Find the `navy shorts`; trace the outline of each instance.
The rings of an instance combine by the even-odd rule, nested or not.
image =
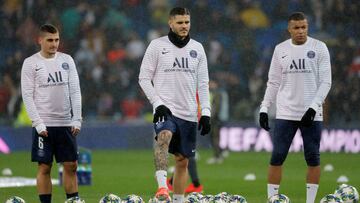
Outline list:
[[[172,138],[170,142],[169,149],[169,153],[175,154],[179,153],[185,157],[195,157],[196,147],[197,124],[196,122],[187,121],[173,116],[168,115],[166,121],[154,124],[154,128],[157,135],[163,130],[168,130],[173,133]]]
[[[33,128],[32,135],[33,139],[32,146],[32,161],[35,162],[50,164],[53,162],[54,155],[57,163],[66,162],[72,162],[77,160],[78,153],[77,150],[77,144],[76,137],[71,134],[71,127],[47,127],[48,137],[43,137],[38,134],[35,128]]]
[[[322,126],[322,122],[318,121],[314,121],[310,127],[305,127],[300,124],[300,121],[292,121],[288,120],[276,119],[275,122],[275,127],[273,135],[272,134],[273,150],[270,165],[281,165],[285,160],[292,142],[297,130],[300,129],[304,147],[304,153],[306,162],[308,166],[316,166],[320,165],[320,151],[319,153]]]

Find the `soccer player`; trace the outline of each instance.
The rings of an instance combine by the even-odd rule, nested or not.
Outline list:
[[[306,203],[313,203],[316,197],[320,176],[320,155],[319,150],[323,116],[323,111],[322,106],[331,86],[331,68],[329,52],[325,43],[308,36],[308,22],[306,16],[300,12],[296,12],[291,14],[288,20],[288,28],[291,38],[281,43],[276,46],[273,55],[268,76],[267,86],[264,98],[261,104],[259,121],[262,128],[266,130],[270,129],[268,122],[268,117],[267,113],[271,103],[276,102],[276,117],[274,131],[272,135],[273,149],[268,172],[268,197],[278,193],[280,183],[282,174],[282,165],[286,158],[290,146],[297,130],[300,129],[304,145],[304,154],[307,165],[306,188]]]
[[[168,23],[170,28],[168,35],[154,40],[148,46],[141,65],[139,77],[139,83],[153,107],[155,111],[153,121],[156,134],[156,140],[154,152],[155,160],[155,174],[158,184],[158,190],[155,196],[159,199],[170,199],[166,182],[167,176],[167,169],[168,163],[167,159],[168,151],[174,155],[175,163],[175,168],[173,184],[174,189],[173,202],[175,203],[184,201],[184,192],[187,180],[187,172],[188,158],[194,156],[196,151],[196,133],[197,128],[201,131],[201,135],[209,134],[210,128],[210,120],[209,83],[207,60],[203,46],[198,42],[190,38],[189,34],[190,26],[190,11],[186,8],[175,7],[170,11]],[[201,108],[201,117],[199,123],[197,119],[197,111],[196,92],[198,91]]]
[[[210,135],[211,142],[214,154],[213,157],[212,157],[207,160],[207,164],[220,164],[222,163],[224,158],[223,154],[223,150],[220,147],[220,133],[221,123],[220,116],[222,97],[221,93],[219,90],[218,83],[211,79],[209,83],[212,112],[211,121],[212,129]]]
[[[198,175],[196,159],[197,154],[196,153],[194,157],[189,157],[188,160],[188,172],[191,180],[191,184],[188,185],[185,190],[185,193],[189,193],[196,192],[200,193],[203,192],[203,187],[201,183],[200,184],[200,179]],[[197,114],[199,120],[201,117],[201,108],[199,100],[199,95],[198,93],[196,94],[197,108],[198,111]],[[173,174],[170,179],[167,179],[167,186],[170,191],[173,191]],[[209,85],[210,91],[211,89],[211,81],[209,81]],[[210,120],[212,129],[213,129],[213,124],[211,121],[212,119]],[[211,108],[212,112],[213,114],[213,108]],[[211,91],[210,92],[210,99],[211,97]],[[213,115],[210,117],[213,118]]]
[[[28,114],[32,122],[33,129],[32,133],[33,137],[32,146],[32,162],[38,162],[37,183],[37,189],[41,203],[51,203],[51,198],[52,186],[50,173],[52,168],[53,156],[55,156],[56,162],[62,163],[64,168],[63,175],[63,183],[67,198],[74,198],[78,197],[77,170],[77,147],[76,136],[80,133],[82,119],[81,112],[81,95],[78,75],[75,64],[71,56],[57,51],[59,44],[59,30],[54,26],[49,24],[45,24],[40,27],[39,37],[38,41],[42,50],[25,59],[21,71],[21,87],[23,100]]]

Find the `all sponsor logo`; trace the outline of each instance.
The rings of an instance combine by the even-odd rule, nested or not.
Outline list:
[[[310,69],[306,69],[305,65],[305,63],[306,65],[304,57],[303,59],[294,59],[292,60],[290,66],[289,64],[289,69],[284,70],[282,73],[285,74],[303,73],[310,73],[313,71]]]
[[[62,86],[67,85],[67,83],[63,81],[63,79],[62,72],[60,71],[55,71],[57,72],[50,73],[48,74],[47,83],[48,84],[43,84],[39,85],[39,87],[44,88],[55,86]]]
[[[195,73],[195,70],[189,67],[189,58],[187,57],[180,57],[182,58],[175,57],[172,67],[172,68],[165,69],[164,72],[182,72],[191,73]]]
[[[173,68],[177,67],[180,68],[189,68],[188,58],[181,57],[181,59],[175,58],[175,60],[173,64]]]
[[[53,73],[54,74],[49,73],[48,80],[47,82],[49,83],[51,82],[55,83],[56,82],[62,82],[63,80],[62,81],[62,76],[61,71],[60,71]]]
[[[305,69],[305,59],[298,59],[298,61],[292,60],[292,62],[290,66],[290,70],[293,69],[297,69],[295,70],[300,69]]]

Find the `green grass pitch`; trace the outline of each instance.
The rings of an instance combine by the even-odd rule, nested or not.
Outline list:
[[[156,182],[154,176],[153,156],[151,150],[98,150],[92,151],[93,165],[92,163],[93,184],[90,186],[80,186],[79,191],[81,196],[88,203],[97,203],[102,196],[107,193],[114,193],[121,197],[124,197],[129,194],[135,194],[139,195],[147,202],[156,190]],[[211,156],[211,150],[200,150],[200,159],[198,162],[198,170],[201,182],[204,186],[204,194],[216,194],[223,191],[233,194],[239,194],[244,196],[249,203],[266,203],[266,189],[267,167],[270,154],[263,152],[258,153],[252,152],[232,152],[222,165],[207,165],[205,160]],[[337,185],[336,179],[341,175],[346,175],[349,179],[348,184],[355,186],[359,191],[360,187],[360,154],[341,154],[322,153],[322,167],[326,164],[331,163],[334,167],[334,171],[330,172],[322,172],[321,180],[316,202],[318,202],[325,194],[333,193]],[[305,202],[305,172],[306,168],[302,153],[290,153],[285,163],[282,183],[279,191],[289,196],[293,203],[301,203]],[[12,168],[13,176],[36,177],[36,164],[30,162],[30,152],[15,152],[8,155],[0,154],[0,171],[4,168]],[[38,198],[35,185],[30,187],[12,188],[0,188],[0,202],[4,202],[9,197],[13,195],[17,195],[23,198],[29,203],[38,202]],[[62,186],[53,186],[53,202],[58,203],[64,202],[65,196]],[[248,173],[253,173],[257,176],[255,181],[244,181],[244,176]],[[55,163],[52,173],[53,179],[58,177],[57,167]],[[172,157],[170,156],[170,166],[173,162]]]

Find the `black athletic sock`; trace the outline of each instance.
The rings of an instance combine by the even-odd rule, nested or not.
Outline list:
[[[51,196],[53,195],[49,194],[40,194],[39,197],[41,203],[51,203]]]
[[[173,177],[172,175],[169,181],[172,186],[173,184]]]
[[[189,158],[188,168],[189,174],[191,178],[192,182],[193,183],[195,187],[197,187],[201,184],[200,183],[197,171],[197,167],[195,157],[190,157],[192,158]]]
[[[67,199],[74,197],[77,197],[78,196],[78,192],[77,192],[70,194],[66,194]]]
[[[200,186],[200,182],[197,180],[193,181],[192,182],[195,187],[199,187]]]

